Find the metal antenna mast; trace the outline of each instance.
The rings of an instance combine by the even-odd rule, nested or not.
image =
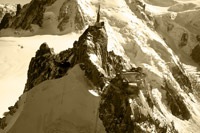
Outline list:
[[[95,22],[99,23],[100,21],[100,3],[99,6],[97,14],[97,21]]]

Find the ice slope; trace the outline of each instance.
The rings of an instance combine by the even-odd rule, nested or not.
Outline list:
[[[33,133],[42,133],[46,132],[50,133],[57,132],[66,132],[75,133],[79,132],[84,133],[92,133],[96,132],[101,133],[105,133],[104,128],[101,121],[98,117],[98,109],[100,97],[95,96],[90,93],[89,90],[93,89],[94,86],[88,80],[84,75],[84,72],[80,69],[79,65],[77,65],[69,71],[67,76],[59,79],[46,81],[35,87],[30,91],[22,95],[26,95],[24,102],[24,107],[20,110],[20,114],[18,118],[16,123],[9,129],[5,129],[7,133],[24,133],[28,132]]]
[[[46,35],[42,36],[38,35],[29,37],[4,37],[0,38],[0,68],[1,66],[0,73],[0,115],[2,116],[4,112],[6,112],[9,106],[14,105],[18,98],[22,93],[23,92],[27,77],[27,73],[29,64],[31,58],[35,56],[35,52],[43,42],[48,42],[49,46],[54,48],[55,52],[57,53],[61,51],[72,47],[73,46],[73,42],[78,39],[79,35],[79,34],[72,33],[70,34],[61,36],[51,35]]]
[[[200,2],[197,0],[189,1],[179,0],[175,0],[175,4],[169,5],[165,7],[160,7],[156,10],[156,8],[152,9],[154,8],[151,7],[155,5],[152,3],[148,3],[147,1],[147,10],[151,11],[151,9],[155,10],[157,11],[152,11],[153,15],[154,14],[157,25],[156,30],[164,39],[166,43],[180,59],[182,63],[183,63],[190,66],[195,66],[197,69],[197,74],[199,70],[199,65],[192,60],[190,56],[197,45],[199,45],[199,40],[198,42],[197,36],[200,34],[199,29],[200,28],[199,23],[199,18],[198,18],[200,11],[199,12]],[[185,38],[184,40],[184,36],[186,36]],[[187,71],[191,72],[190,70]],[[192,73],[196,73],[196,70],[195,72]],[[198,78],[198,73],[197,76]]]

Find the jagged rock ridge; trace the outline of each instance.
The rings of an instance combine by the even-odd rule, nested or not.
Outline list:
[[[103,87],[104,83],[103,78],[109,78],[114,77],[116,73],[122,71],[122,69],[130,67],[130,64],[124,61],[122,57],[115,55],[113,51],[109,52],[107,50],[107,43],[108,41],[105,27],[103,25],[102,27],[90,26],[83,34],[79,39],[79,41],[74,41],[74,48],[63,51],[57,55],[53,51],[53,49],[50,49],[46,43],[42,44],[37,52],[35,57],[33,57],[30,63],[29,67],[27,85],[26,83],[25,91],[29,90],[43,81],[51,79],[55,79],[64,76],[67,72],[67,70],[77,64],[81,64],[83,70],[85,70],[86,76],[91,80],[92,80],[95,85],[99,85],[99,87]]]
[[[155,119],[151,110],[154,105],[152,100],[149,95],[149,89],[148,85],[145,81],[145,75],[140,68],[126,67],[131,65],[126,62],[123,58],[114,54],[114,52],[107,52],[107,36],[105,27],[90,26],[83,34],[78,41],[74,42],[74,48],[66,50],[56,55],[52,51],[45,43],[41,45],[40,49],[36,52],[36,56],[31,61],[28,74],[28,78],[25,90],[25,92],[29,90],[40,83],[46,80],[59,78],[67,74],[68,70],[77,64],[80,64],[81,69],[86,72],[85,74],[92,82],[97,88],[102,97],[99,109],[99,116],[103,123],[107,132],[143,132],[141,131],[150,132],[154,131],[157,132],[177,132],[173,126],[175,125],[165,123],[162,127],[159,126],[162,121]],[[130,76],[127,77],[126,72],[122,71],[130,71]],[[140,97],[144,97],[142,103]],[[131,76],[135,77],[135,79],[129,77]],[[181,105],[181,101],[177,104]],[[141,111],[146,109],[146,112]],[[145,124],[147,127],[144,129]],[[148,103],[146,100],[148,97]],[[132,102],[129,101],[132,99]]]

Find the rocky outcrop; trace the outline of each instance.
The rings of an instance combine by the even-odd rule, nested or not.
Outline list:
[[[18,101],[17,101],[14,106],[12,106],[8,107],[9,111],[4,113],[4,117],[2,118],[0,118],[0,129],[4,129],[7,125],[6,118],[8,115],[12,115],[11,116],[15,114],[19,106],[18,103]]]
[[[177,66],[174,67],[173,66],[171,71],[172,71],[173,78],[174,77],[184,91],[188,93],[193,91],[192,88],[191,81],[190,80],[183,70],[181,70],[181,68]]]
[[[192,51],[191,56],[193,60],[199,64],[200,62],[200,45],[199,44],[195,46]]]
[[[0,129],[4,129],[7,125],[6,121],[6,117],[2,117],[4,118],[0,118]]]
[[[17,8],[16,15],[17,17],[19,15],[22,8],[20,4],[17,4]]]
[[[28,75],[28,79],[25,88],[25,92],[29,90],[40,83],[46,80],[59,78],[65,75],[67,71],[70,67],[70,62],[68,62],[69,59],[72,54],[72,50],[71,49],[65,50],[67,51],[62,51],[59,55],[55,55],[52,48],[51,50],[46,43],[43,43],[40,47],[40,49],[36,52],[36,56],[32,58],[29,66]]]

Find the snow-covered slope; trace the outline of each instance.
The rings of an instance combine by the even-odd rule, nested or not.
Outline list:
[[[31,24],[37,24],[41,26],[38,31],[35,26],[31,27],[37,32],[43,34],[49,33],[54,34],[63,32],[67,33],[73,31],[81,31],[87,24],[94,25],[88,27],[78,40],[74,42],[72,49],[66,50],[56,55],[48,48],[46,44],[42,44],[29,66],[28,77],[24,94],[30,94],[27,98],[31,103],[27,102],[24,107],[24,112],[21,112],[18,119],[10,129],[10,132],[28,130],[20,126],[25,119],[27,124],[29,120],[38,118],[41,123],[41,124],[30,127],[42,132],[41,128],[46,128],[49,123],[38,116],[43,116],[45,111],[51,114],[48,106],[59,106],[49,102],[48,98],[43,100],[40,104],[35,104],[39,101],[29,98],[33,95],[40,99],[42,95],[56,97],[57,92],[59,96],[61,91],[48,93],[42,92],[42,85],[48,83],[52,85],[46,87],[46,91],[53,90],[54,83],[58,82],[58,86],[66,84],[61,81],[64,79],[74,85],[76,80],[70,79],[71,72],[75,69],[79,69],[77,63],[85,73],[86,78],[93,84],[92,88],[97,91],[101,97],[100,103],[94,105],[96,110],[98,107],[99,116],[105,128],[106,132],[168,132],[193,133],[198,132],[200,126],[199,122],[200,118],[200,106],[194,95],[195,89],[190,81],[189,76],[185,68],[181,61],[187,62],[198,67],[199,66],[190,60],[191,48],[194,45],[187,45],[191,34],[187,35],[188,27],[191,31],[197,28],[189,26],[190,19],[194,22],[196,27],[197,21],[192,17],[182,23],[182,14],[190,14],[190,11],[180,12],[168,12],[169,7],[174,6],[179,1],[171,0],[165,1],[151,0],[145,0],[146,4],[139,0],[104,0],[101,1],[101,21],[105,22],[93,24],[97,8],[99,4],[98,1],[84,0],[67,1],[63,0],[52,1],[46,4],[33,0],[26,8],[22,9],[21,16],[16,19],[12,20],[11,28],[16,28],[29,29]],[[31,105],[36,108],[39,108],[47,102],[48,107],[42,107],[36,118],[31,117],[25,118],[32,113],[28,107],[32,109]],[[49,121],[56,122],[56,118],[64,113],[60,112],[53,118],[49,118]],[[27,21],[22,21],[26,13],[30,13],[30,19]],[[37,10],[34,12],[30,12],[34,2]],[[59,121],[61,125],[70,126],[64,121]],[[156,9],[163,9],[162,13],[158,14]],[[10,29],[1,30],[2,35]],[[79,73],[74,72],[74,76],[79,78]],[[42,16],[35,19],[37,12]],[[189,10],[194,6],[189,7],[180,7]],[[159,6],[160,6],[151,12],[152,7]],[[40,13],[40,5],[45,11]],[[71,89],[71,86],[65,86],[66,90]],[[70,107],[79,103],[74,101]],[[195,7],[195,15],[199,9]],[[88,80],[83,82],[82,86],[88,82]],[[64,129],[61,127],[54,127],[57,129]],[[80,126],[76,122],[75,126]],[[87,107],[92,110],[95,108]],[[56,98],[55,102],[60,98]],[[94,119],[93,115],[90,119]],[[50,28],[50,31],[45,30]],[[50,130],[53,132],[54,128]]]
[[[79,66],[76,66],[70,70],[69,69],[68,75],[60,79],[54,80],[49,80],[42,83],[28,92],[22,95],[26,95],[26,98],[24,102],[24,106],[20,113],[22,113],[18,117],[16,123],[9,129],[5,127],[5,132],[12,133],[24,133],[28,132],[32,133],[55,132],[65,132],[76,133],[80,132],[85,133],[94,133],[95,131],[101,133],[106,132],[101,121],[98,117],[98,107],[100,98],[93,95],[88,91],[94,88],[94,87],[88,80],[84,75],[84,73]]]

